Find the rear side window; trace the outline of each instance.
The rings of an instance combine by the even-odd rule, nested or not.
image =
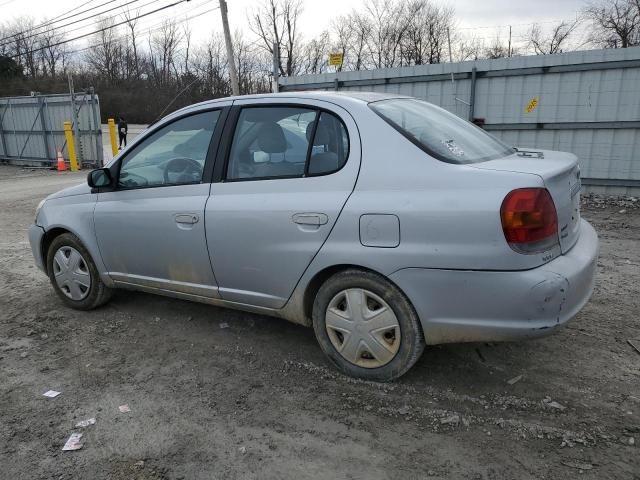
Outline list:
[[[307,107],[290,107],[275,106],[271,107],[246,107],[241,110],[235,130],[229,158],[226,177],[228,180],[290,178],[330,174],[342,168],[348,156],[348,135],[342,122],[333,114]]]
[[[339,170],[343,166],[346,161],[348,150],[348,138],[345,127],[339,119],[330,113],[325,112],[321,112],[316,127],[314,123],[310,124],[307,131],[309,137],[314,134],[314,139],[309,162],[308,171],[308,175],[319,175]]]
[[[369,104],[372,109],[386,121],[413,143],[435,158],[449,163],[464,164],[475,163],[504,157],[514,153],[515,149],[503,143],[496,138],[474,125],[439,107],[423,101],[408,98],[377,101]]]

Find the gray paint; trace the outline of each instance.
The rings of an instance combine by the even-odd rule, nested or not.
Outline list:
[[[390,248],[394,248],[400,245],[400,225],[398,217],[392,214],[365,214],[360,217],[359,230],[360,241],[362,245],[367,247]]]
[[[575,212],[571,197],[577,165],[574,155],[548,151],[533,157],[517,156],[471,165],[455,165],[438,161],[417,148],[370,109],[366,102],[384,97],[365,93],[356,97],[319,93],[251,96],[233,100],[239,104],[293,103],[321,106],[343,118],[352,145],[344,168],[334,174],[318,177],[158,187],[93,194],[85,185],[64,190],[47,198],[28,236],[39,266],[43,232],[62,227],[82,239],[106,284],[282,317],[308,326],[310,322],[304,300],[315,279],[329,269],[357,266],[386,276],[403,290],[417,311],[428,343],[511,339],[541,335],[570,320],[591,296],[599,243],[593,229],[582,220],[568,226],[569,236],[545,252],[525,255],[514,252],[505,241],[498,210],[506,194],[515,188],[548,187],[557,205],[560,229]],[[156,124],[135,141],[139,142],[176,116],[231,102],[227,100],[191,106]],[[316,215],[327,222],[295,222],[296,215]],[[383,233],[377,239],[367,230],[367,219]],[[187,217],[198,218],[197,222],[183,222]],[[461,306],[459,297],[469,300]]]

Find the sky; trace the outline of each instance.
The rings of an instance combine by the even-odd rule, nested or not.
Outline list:
[[[588,0],[459,0],[451,1],[431,0],[437,3],[453,7],[460,32],[489,42],[499,34],[504,38],[508,33],[508,25],[513,25],[514,41],[525,33],[532,23],[537,22],[544,27],[563,19],[573,19]],[[171,16],[179,20],[191,17],[189,23],[196,41],[206,38],[211,32],[222,32],[219,9],[208,11],[218,6],[218,0],[192,0],[139,20],[141,29],[150,29],[155,27],[163,17]],[[45,18],[51,18],[77,7],[75,12],[103,4],[109,0],[0,0],[0,23],[22,15],[33,16],[39,21]],[[310,39],[328,27],[333,18],[362,7],[363,0],[303,0],[304,11],[299,22],[304,39]],[[262,0],[227,0],[231,29],[247,30],[247,13],[255,10]],[[140,11],[146,11],[171,3],[176,0],[139,0],[130,7],[150,5]],[[88,26],[69,33],[68,37],[90,32],[92,27]],[[101,11],[131,0],[113,0],[116,2],[100,8]],[[64,22],[70,22],[88,15],[84,14]],[[81,23],[67,28],[77,28]]]

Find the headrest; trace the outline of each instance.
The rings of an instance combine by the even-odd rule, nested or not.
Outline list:
[[[261,150],[267,153],[284,153],[287,149],[287,142],[282,127],[274,122],[266,122],[261,126],[257,136],[258,140],[258,145]]]
[[[313,141],[313,145],[328,145],[330,142],[330,131],[328,126],[326,123],[320,122],[316,131],[315,137]],[[316,121],[311,121],[306,129],[306,136],[308,141],[311,141],[311,137]]]

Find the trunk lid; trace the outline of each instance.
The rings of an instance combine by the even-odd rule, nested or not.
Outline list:
[[[476,168],[482,169],[534,174],[542,178],[545,186],[551,195],[557,211],[558,223],[558,233],[562,253],[568,252],[577,241],[579,234],[580,208],[580,171],[576,155],[569,153],[543,150],[519,149],[517,153],[503,158],[470,165]]]

